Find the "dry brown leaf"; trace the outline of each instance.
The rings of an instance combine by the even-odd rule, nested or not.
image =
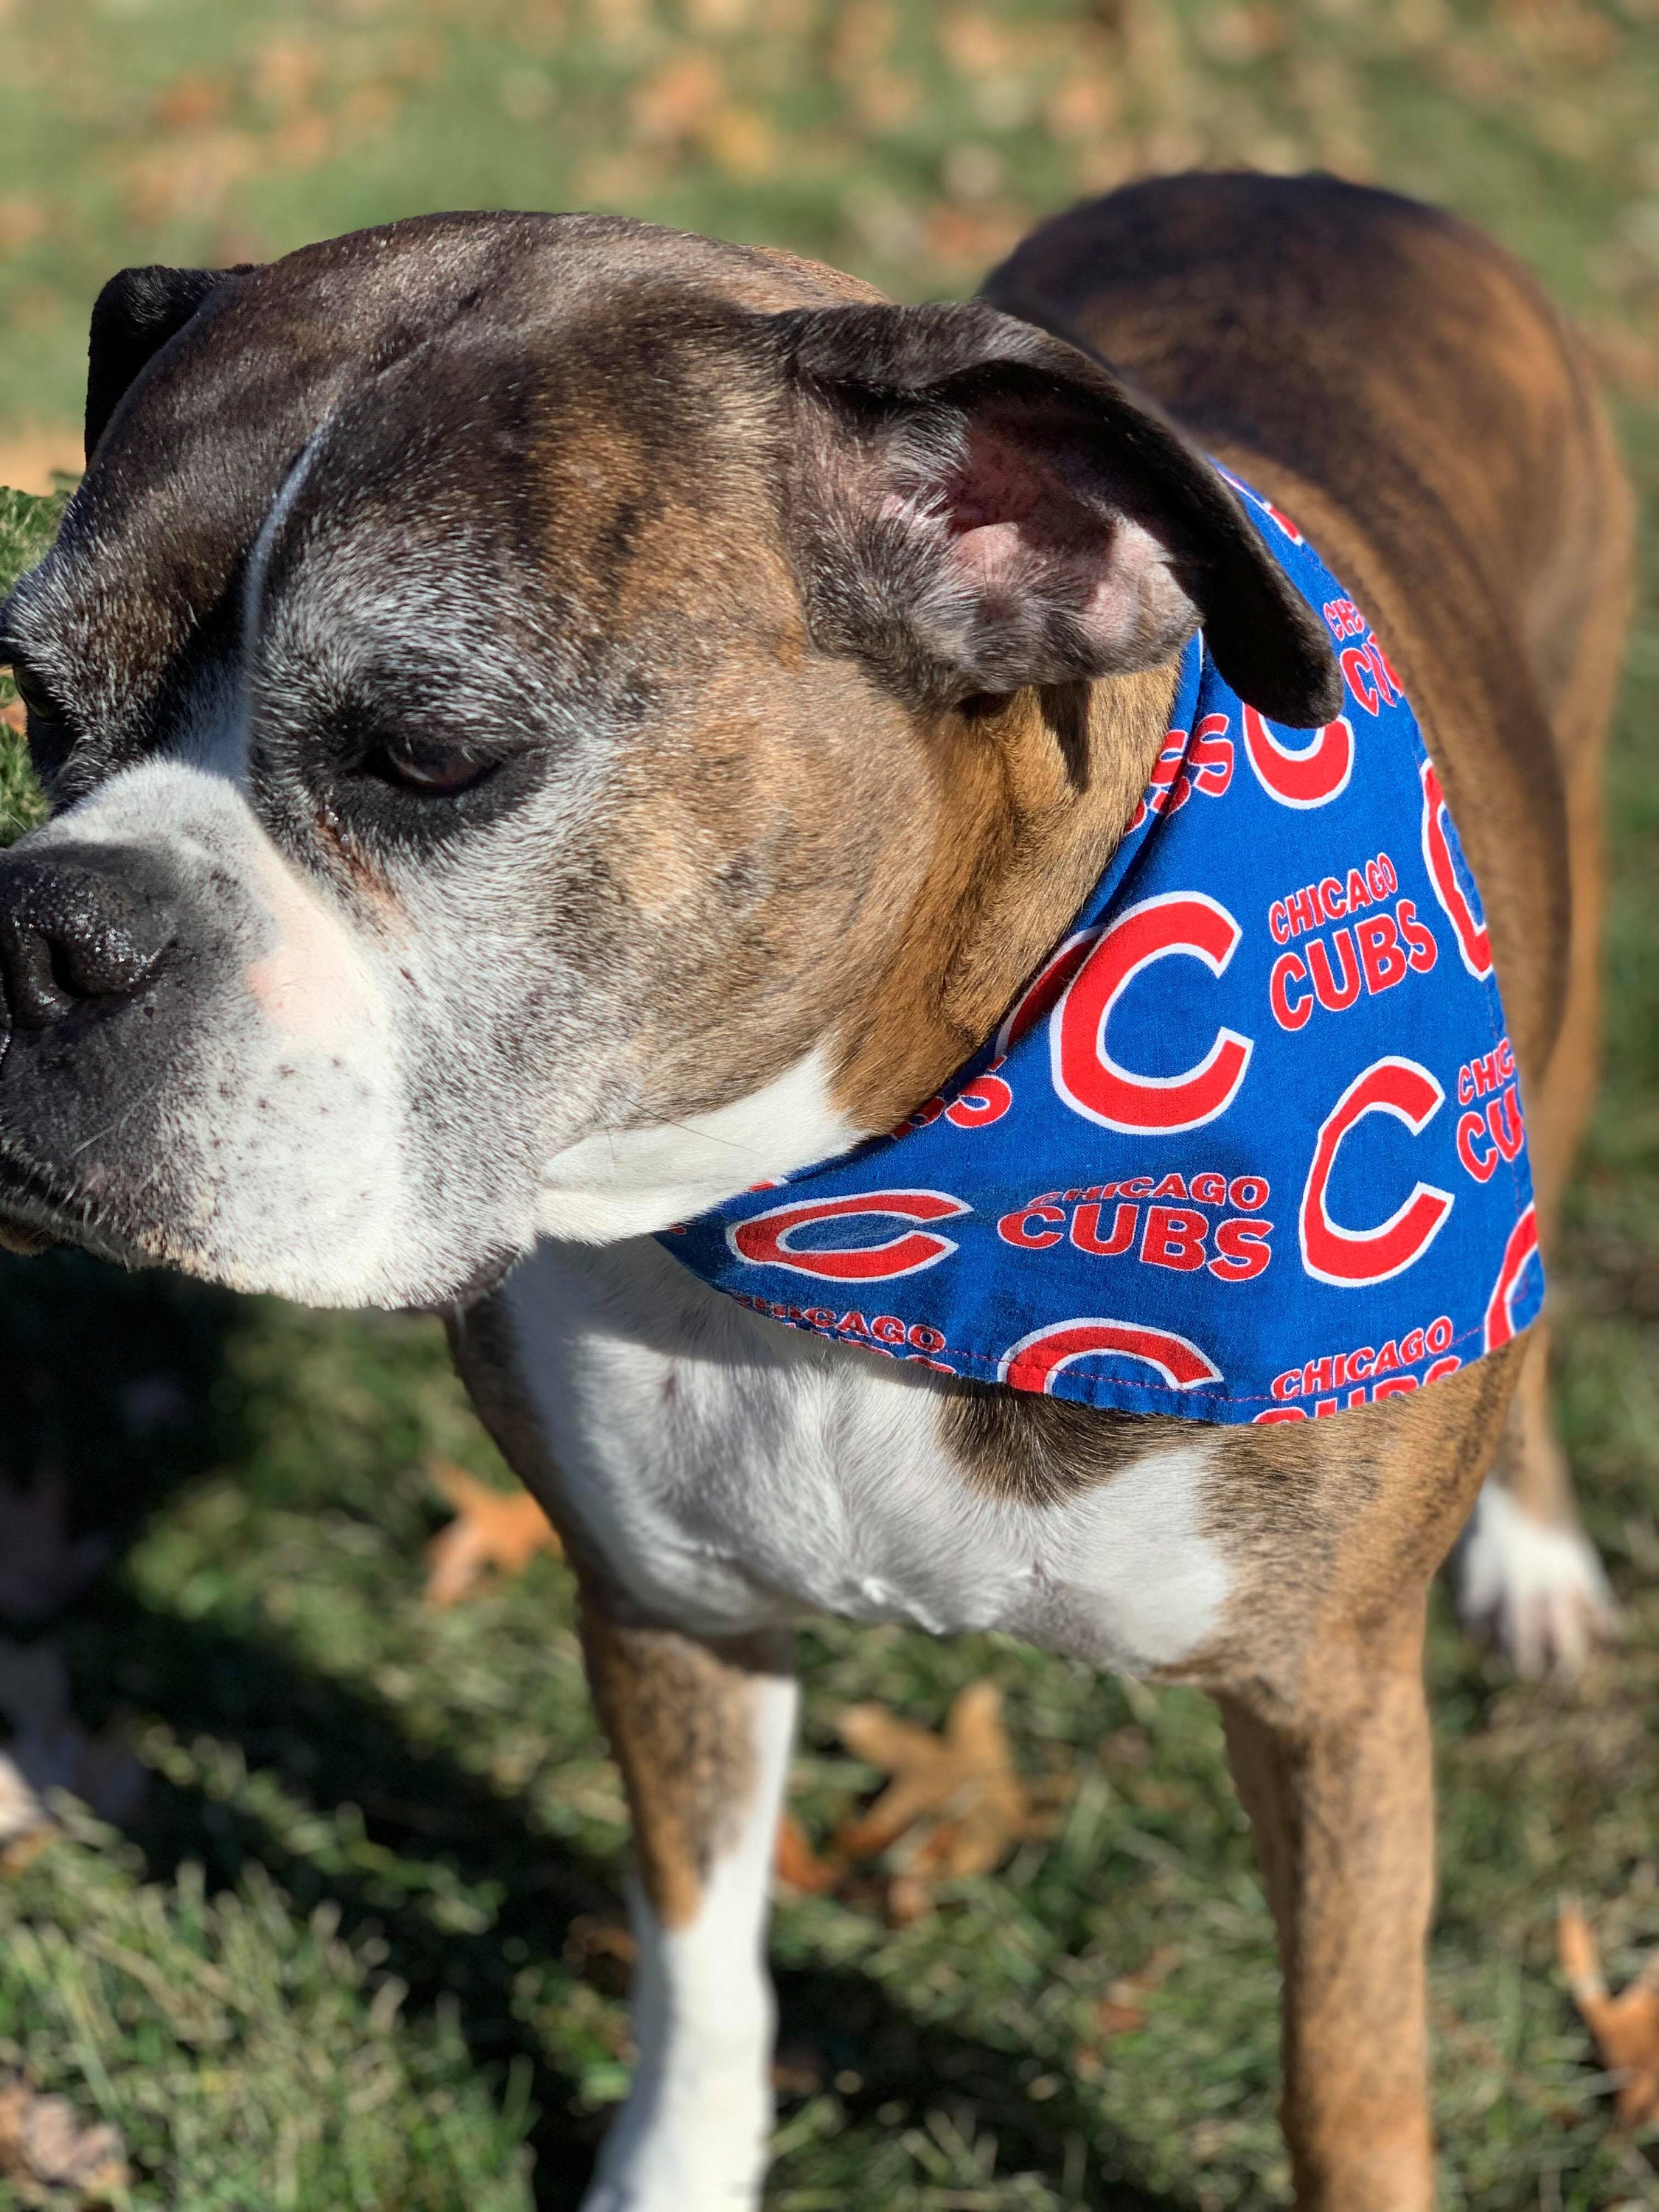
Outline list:
[[[842,1741],[854,1755],[889,1772],[894,1778],[862,1819],[845,1826],[833,1839],[835,1850],[849,1858],[873,1856],[905,1838],[911,1845],[901,1873],[912,1884],[988,1873],[1001,1863],[1013,1845],[1035,1831],[1030,1794],[1014,1768],[1001,1714],[1000,1692],[993,1682],[971,1683],[955,1698],[941,1735],[901,1721],[879,1704],[848,1707],[837,1723]],[[907,1893],[892,1903],[913,1918],[921,1900]]]
[[[780,1820],[775,1853],[775,1872],[779,1881],[796,1891],[825,1895],[836,1888],[846,1869],[836,1861],[818,1856],[794,1814],[786,1811]]]
[[[1571,1993],[1591,2034],[1606,2070],[1620,2078],[1615,2103],[1619,2121],[1623,2126],[1636,2127],[1659,2115],[1659,1954],[1650,1954],[1635,1980],[1616,1997],[1610,1994],[1602,1978],[1596,1941],[1576,1899],[1563,1899],[1558,1914],[1558,1954]]]
[[[564,1963],[582,1979],[607,1996],[621,1999],[629,1996],[637,1960],[637,1942],[629,1928],[618,1921],[601,1915],[584,1915],[574,1917],[568,1930],[563,1948]]]
[[[454,1508],[456,1516],[427,1547],[426,1602],[444,1608],[468,1595],[487,1570],[510,1576],[522,1573],[532,1557],[542,1551],[561,1557],[562,1543],[534,1498],[524,1489],[507,1493],[484,1484],[453,1462],[440,1460],[428,1468],[431,1480]]]
[[[933,1913],[935,1903],[934,1889],[930,1879],[898,1872],[887,1879],[883,1903],[889,1924],[897,1928],[907,1927]]]
[[[672,58],[635,89],[632,98],[632,118],[635,135],[648,143],[677,143],[704,126],[720,105],[723,89],[721,66],[716,57],[705,52],[684,52]]]
[[[939,1881],[993,1871],[1019,1841],[1047,1831],[1055,1806],[1072,1791],[1072,1777],[1058,1775],[1031,1788],[1016,1772],[1001,1716],[1000,1693],[994,1684],[979,1681],[957,1696],[940,1734],[904,1721],[878,1703],[848,1707],[839,1717],[837,1728],[847,1749],[866,1763],[886,1770],[892,1780],[863,1815],[837,1828],[823,1854],[817,1851],[793,1814],[786,1813],[780,1822],[774,1863],[778,1881],[799,1892],[836,1895],[849,1906],[881,1911],[895,1925],[907,1925],[933,1911]],[[890,1852],[888,1868],[876,1874],[858,1872],[852,1863],[877,1857]]]
[[[27,2191],[26,2202],[47,2202],[34,2192],[43,2190],[74,2189],[83,2208],[102,2203],[112,2192],[126,2189],[131,2180],[121,2138],[113,2126],[102,2123],[82,2124],[67,2097],[40,2095],[20,2075],[0,2081],[0,2176]]]
[[[1133,2031],[1146,2024],[1145,2001],[1162,1984],[1179,1955],[1174,1945],[1159,1946],[1134,1973],[1115,1978],[1106,1990],[1096,2010],[1095,2021],[1099,2034],[1104,2039]]]

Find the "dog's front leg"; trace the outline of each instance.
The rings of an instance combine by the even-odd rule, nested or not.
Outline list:
[[[637,2063],[633,2091],[605,2140],[584,2212],[747,2212],[759,2202],[772,2117],[770,2082],[774,2009],[763,1948],[775,1838],[793,1731],[796,1693],[787,1636],[762,1635],[708,1642],[668,1630],[622,1625],[591,1590],[584,1592],[583,1636],[591,1685],[624,1781],[635,1826],[636,1869],[629,1899],[638,1952],[632,2010]]]
[[[1421,1671],[1421,1605],[1380,1634],[1356,1634],[1339,1649],[1317,1648],[1306,1666],[1307,1694],[1292,1712],[1243,1696],[1223,1700],[1231,1763],[1252,1826],[1278,1927],[1284,1976],[1283,2116],[1301,2212],[1430,2212],[1435,2196],[1427,2094],[1425,1948],[1433,1891],[1433,1817],[1430,1736]]]

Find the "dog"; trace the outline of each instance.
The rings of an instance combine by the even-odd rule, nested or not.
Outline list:
[[[1497,1459],[1508,1511],[1567,1530],[1539,1323],[1383,1387],[1375,1346],[1308,1419],[1331,1362],[1279,1379],[1269,1420],[1203,1421],[966,1376],[897,1313],[900,1345],[720,1281],[677,1256],[712,1209],[770,1218],[798,1172],[920,1123],[989,1049],[1155,793],[1183,671],[1212,664],[1256,716],[1333,732],[1344,624],[1411,699],[1477,883],[1509,1030],[1492,1082],[1518,1069],[1544,1249],[1592,1084],[1596,1017],[1599,766],[1630,592],[1631,501],[1583,353],[1523,270],[1453,218],[1331,179],[1203,175],[1139,184],[1040,228],[968,303],[902,309],[827,267],[605,217],[485,214],[412,219],[236,271],[125,271],[93,314],[84,478],[53,550],[0,613],[54,817],[0,859],[0,959],[11,1029],[0,1076],[0,1209],[14,1246],[53,1239],[316,1304],[438,1309],[484,1421],[562,1532],[579,1578],[590,1681],[627,1785],[636,1852],[635,2085],[604,2145],[587,2212],[713,2212],[758,2201],[769,2121],[766,1895],[794,1714],[789,1627],[805,1611],[1018,1634],[1218,1698],[1280,1936],[1285,2000],[1283,2116],[1300,2204],[1325,2212],[1425,2212],[1433,2198],[1422,1960],[1434,1878],[1431,1753],[1420,1664],[1426,1593]],[[1348,592],[1321,622],[1267,550],[1271,532],[1316,548]],[[1600,1595],[1577,1553],[1545,1574],[1545,1610],[1592,1612]],[[1252,1271],[1246,1189],[1231,1265]]]

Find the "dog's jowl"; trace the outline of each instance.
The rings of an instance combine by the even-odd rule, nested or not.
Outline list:
[[[1571,1652],[1602,1603],[1548,1424],[1541,1277],[1595,1059],[1599,763],[1628,589],[1628,501],[1579,349],[1522,271],[1449,218],[1334,182],[1209,176],[1140,185],[1049,224],[968,304],[903,309],[798,259],[595,217],[454,216],[356,234],[258,270],[125,272],[94,315],[85,477],[53,551],[0,614],[55,816],[0,860],[0,1205],[7,1241],[56,1237],[311,1302],[441,1308],[483,1417],[562,1529],[581,1580],[590,1674],[635,1818],[639,2070],[588,2198],[611,2212],[732,2212],[758,2201],[769,2120],[765,1893],[793,1714],[788,1626],[812,1608],[947,1631],[987,1627],[1218,1698],[1282,1938],[1285,2116],[1300,2203],[1335,2212],[1425,2212],[1432,2199],[1421,1954],[1432,1888],[1431,1780],[1419,1661],[1425,1590],[1494,1466],[1468,1588],[1529,1656]]]

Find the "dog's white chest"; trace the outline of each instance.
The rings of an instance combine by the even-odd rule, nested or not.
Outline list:
[[[641,1238],[599,1249],[544,1242],[502,1290],[538,1423],[556,1474],[558,1503],[638,1604],[694,1631],[732,1632],[820,1610],[864,1620],[901,1620],[936,1632],[996,1628],[1127,1673],[1176,1663],[1213,1633],[1230,1588],[1227,1561],[1202,1524],[1210,1437],[1194,1424],[1192,1443],[1158,1449],[1062,1504],[1042,1505],[988,1497],[955,1462],[939,1435],[940,1395],[925,1371],[765,1322],[682,1270],[653,1241]]]

